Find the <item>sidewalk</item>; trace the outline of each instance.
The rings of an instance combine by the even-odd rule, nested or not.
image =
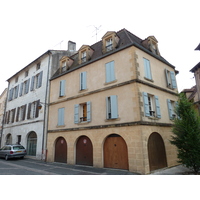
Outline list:
[[[186,174],[190,175],[194,175],[190,172],[192,172],[191,170],[187,168],[182,165],[178,165],[170,168],[168,168],[157,170],[148,175],[188,175]]]

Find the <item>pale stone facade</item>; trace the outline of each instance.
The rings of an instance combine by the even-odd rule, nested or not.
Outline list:
[[[177,164],[176,159],[176,151],[169,141],[171,135],[172,121],[169,116],[169,108],[168,101],[177,102],[177,87],[171,85],[175,84],[165,79],[168,72],[176,73],[175,68],[160,56],[160,53],[156,55],[142,45],[142,39],[141,41],[125,29],[118,32],[108,32],[105,39],[110,38],[109,43],[115,37],[117,38],[112,49],[105,53],[105,49],[106,41],[102,38],[103,42],[96,43],[90,47],[93,51],[93,56],[85,62],[80,64],[75,60],[81,57],[80,52],[76,55],[71,57],[74,61],[74,65],[63,73],[58,73],[54,75],[51,81],[48,129],[47,148],[48,152],[47,161],[51,162],[56,161],[56,143],[61,136],[67,143],[67,151],[66,162],[70,164],[77,164],[77,142],[81,136],[87,136],[91,141],[93,149],[93,166],[98,167],[105,167],[104,148],[105,142],[110,135],[114,134],[123,138],[127,146],[128,162],[128,170],[144,174],[150,173],[148,145],[149,138],[152,133],[158,133],[163,140],[166,153],[167,166],[169,167]],[[117,98],[117,117],[108,116],[108,99],[112,96]],[[85,102],[89,102],[89,110],[87,110],[87,117],[88,121],[76,121],[76,105],[79,106],[78,114],[81,120],[84,112],[82,107]],[[114,67],[114,78],[107,82],[108,75],[107,68],[107,63],[111,63]],[[146,74],[144,63],[144,58],[150,62],[151,78],[145,78]],[[86,88],[80,90],[81,74],[87,72],[86,81]],[[61,82],[65,79],[64,95],[59,95],[61,88]],[[148,93],[149,104],[145,108],[144,95]],[[63,113],[59,115],[59,109],[64,109]],[[148,109],[152,112],[149,117]],[[151,111],[149,106],[155,107]],[[134,38],[138,44],[133,42]],[[111,107],[115,104],[111,102]],[[62,117],[61,123],[58,121]],[[117,166],[112,168],[118,168]]]

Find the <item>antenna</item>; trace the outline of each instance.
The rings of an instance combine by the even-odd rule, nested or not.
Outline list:
[[[91,25],[87,27],[93,26],[95,29],[93,32],[95,32],[95,36],[94,34],[92,37],[96,36],[96,43],[97,41],[97,35],[100,31],[101,24],[99,27],[96,27],[95,25]]]
[[[58,45],[60,45],[60,51],[61,49],[61,44],[63,41],[64,40],[61,41],[55,45],[53,46],[56,47]]]

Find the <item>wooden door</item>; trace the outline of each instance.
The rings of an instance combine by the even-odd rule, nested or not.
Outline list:
[[[64,138],[63,137],[59,137],[56,142],[55,147],[55,156],[54,161],[56,162],[67,163],[67,144]]]
[[[150,171],[157,170],[155,169],[160,169],[166,167],[167,167],[167,163],[166,154],[164,143],[162,137],[157,133],[152,133],[149,138],[148,143],[148,153],[149,161]]]
[[[82,165],[86,165],[93,166],[93,147],[90,139],[86,136],[80,136],[78,140],[76,146],[76,164]]]
[[[106,140],[104,144],[104,167],[109,168],[125,169],[127,170],[129,169],[128,160],[128,152],[126,143],[122,137],[118,135],[114,134],[112,134],[106,138]]]

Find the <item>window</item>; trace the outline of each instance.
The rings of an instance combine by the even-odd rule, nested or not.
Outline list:
[[[16,109],[12,109],[10,115],[10,122],[13,123],[14,123],[15,115],[15,113]]]
[[[82,63],[86,62],[87,58],[86,60],[86,50],[82,52],[81,53],[81,63]]]
[[[9,95],[8,99],[10,102],[13,98],[13,94],[14,90],[12,87],[9,91]]]
[[[143,57],[144,64],[145,74],[145,78],[150,79],[148,80],[152,80],[151,69],[150,65],[150,61],[148,59],[144,58]]]
[[[145,116],[150,117],[154,117],[161,118],[161,114],[160,109],[159,100],[158,96],[152,95],[145,92],[143,92],[144,108]]]
[[[113,44],[112,37],[106,40],[106,50],[107,52],[112,50],[113,48]]]
[[[25,77],[27,77],[29,72],[28,70],[26,71],[25,72]]]
[[[63,126],[64,124],[64,120],[65,108],[59,108],[58,111],[58,126]]]
[[[91,120],[91,102],[90,101],[80,104],[76,104],[74,107],[74,122],[75,124],[83,122],[90,122]]]
[[[21,142],[21,135],[17,135],[17,144],[20,144]]]
[[[61,79],[60,84],[59,97],[61,97],[65,96],[65,90],[66,80],[62,80]]]
[[[15,88],[14,86],[14,98],[16,99],[18,96],[19,86],[18,84]]]
[[[39,70],[40,68],[41,63],[38,63],[36,66],[36,70]]]
[[[106,118],[109,119],[117,119],[118,117],[118,103],[117,96],[115,95],[111,95],[113,96],[106,97]]]
[[[62,67],[62,72],[66,71],[67,67],[66,61],[63,61],[62,64],[61,69]]]
[[[80,90],[84,90],[87,89],[86,81],[87,79],[87,72],[81,72],[80,75]]]
[[[176,116],[175,112],[174,111],[177,104],[177,102],[175,101],[173,101],[169,99],[167,99],[168,110],[169,116],[170,119],[174,119]]]
[[[174,89],[177,88],[176,80],[175,75],[176,74],[172,71],[167,71],[169,70],[165,69],[165,73],[167,85],[167,87]]]
[[[106,63],[105,67],[106,65],[106,83],[111,82],[115,80],[116,80],[115,77],[114,62],[115,61],[110,61],[112,62]]]
[[[31,80],[31,84],[30,91],[34,91],[32,90],[37,89],[40,88],[42,86],[42,82],[43,72],[42,70],[41,72],[34,76],[32,76]]]
[[[19,82],[18,81],[18,77],[15,78],[15,83]]]
[[[30,77],[29,79],[25,81],[22,83],[21,82],[20,89],[19,96],[21,96],[28,93],[29,91]]]
[[[26,105],[24,105],[20,107],[18,111],[19,113],[18,112],[18,117],[17,122],[18,120],[21,121],[25,120],[26,109]]]
[[[31,103],[28,104],[28,106],[27,119],[33,119],[38,117],[39,115],[39,108],[40,100],[36,100],[38,101],[35,101]]]

